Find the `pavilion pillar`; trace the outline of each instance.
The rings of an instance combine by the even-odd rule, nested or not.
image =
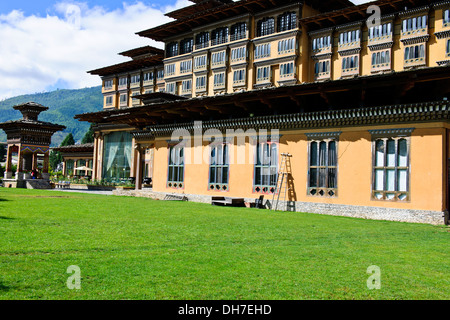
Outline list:
[[[12,177],[12,146],[8,146],[7,153],[7,157],[6,166],[5,170],[4,179],[11,179]]]
[[[23,151],[22,153],[21,148],[19,145],[18,154],[17,170],[16,173],[16,180],[23,180]]]
[[[135,145],[136,153],[136,163],[135,170],[136,174],[135,175],[136,179],[135,184],[135,189],[137,190],[141,190],[142,188],[142,181],[143,179],[142,174],[143,170],[142,165],[142,149],[140,145],[138,144]]]
[[[32,169],[33,171],[38,169],[38,155],[37,153],[33,153],[32,156]]]
[[[94,140],[94,144],[93,161],[93,168],[92,175],[91,179],[94,180],[98,179],[97,178],[97,166],[98,168],[97,162],[98,156],[97,158],[98,148],[98,143],[99,139],[97,135],[94,135],[95,139]]]

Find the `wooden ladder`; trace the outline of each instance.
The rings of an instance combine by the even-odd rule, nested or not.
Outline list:
[[[277,212],[280,198],[283,193],[282,201],[286,201],[287,194],[288,190],[288,175],[290,174],[291,168],[290,159],[292,155],[288,153],[281,153],[282,160],[279,169],[276,188],[273,195],[272,204],[272,210]]]

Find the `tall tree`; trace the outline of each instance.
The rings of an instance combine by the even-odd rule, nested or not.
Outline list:
[[[93,143],[94,141],[94,137],[93,124],[91,124],[88,130],[84,136],[81,142],[83,144]]]

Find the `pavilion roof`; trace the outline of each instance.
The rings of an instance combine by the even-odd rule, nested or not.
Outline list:
[[[163,64],[163,55],[153,55],[155,56],[150,56],[121,63],[115,65],[109,66],[87,72],[93,75],[106,76],[126,72],[157,66]]]
[[[94,148],[94,143],[87,143],[89,144],[84,144],[74,145],[64,146],[53,148],[51,148],[55,151],[67,153],[74,153],[81,152],[79,153],[86,152],[93,152]]]

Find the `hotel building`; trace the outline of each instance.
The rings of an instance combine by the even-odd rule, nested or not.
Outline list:
[[[449,103],[447,99],[450,88],[450,1],[384,0],[358,5],[345,0],[325,1],[253,0],[192,0],[192,5],[167,14],[174,21],[136,34],[164,43],[164,51],[148,46],[121,53],[132,59],[128,62],[91,71],[103,79],[104,111],[77,115],[76,119],[95,123],[94,164],[93,178],[111,180],[136,179],[136,195],[153,195],[180,194],[194,201],[210,202],[213,197],[244,198],[253,201],[263,195],[270,201],[277,188],[277,176],[283,153],[291,154],[288,178],[289,191],[282,207],[287,210],[391,220],[439,224],[448,223],[449,193]],[[152,189],[143,188],[143,179],[152,179]],[[381,16],[376,20],[372,5],[381,10]],[[221,133],[225,139],[216,139]]]

